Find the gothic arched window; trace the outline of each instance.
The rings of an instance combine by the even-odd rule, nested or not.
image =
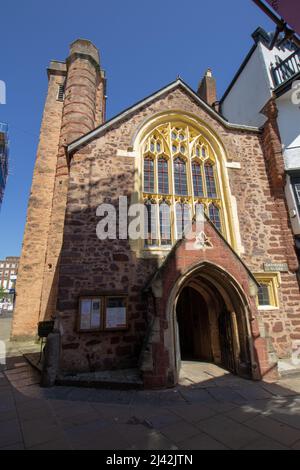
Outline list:
[[[187,226],[190,226],[192,218],[199,213],[205,213],[212,221],[219,230],[230,237],[230,233],[226,224],[225,204],[220,197],[221,180],[218,171],[217,157],[209,141],[195,128],[186,124],[174,122],[158,125],[143,141],[143,172],[144,176],[143,195],[146,207],[145,227],[146,237],[146,247],[155,248],[171,246],[186,230]]]

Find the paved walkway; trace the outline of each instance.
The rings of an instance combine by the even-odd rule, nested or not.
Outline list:
[[[284,379],[277,384],[255,383],[235,377],[212,365],[184,364],[180,385],[176,389],[154,392],[129,390],[125,391],[56,387],[52,389],[41,389],[38,384],[40,376],[20,357],[15,360],[12,368],[0,374],[0,449],[94,449],[117,450],[159,449],[164,450],[221,449],[300,449],[300,378]]]
[[[34,342],[11,342],[10,337],[12,321],[12,316],[4,317],[0,315],[0,372],[6,369],[6,367],[14,367],[14,362],[17,357],[22,355],[26,353],[34,353],[40,351],[40,345]]]

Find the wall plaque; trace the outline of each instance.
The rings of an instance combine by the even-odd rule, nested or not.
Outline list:
[[[264,266],[264,271],[267,272],[288,272],[289,270],[287,263],[265,263]]]

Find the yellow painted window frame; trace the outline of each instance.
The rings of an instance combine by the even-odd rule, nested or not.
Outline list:
[[[269,293],[270,305],[263,306],[259,305],[258,294],[256,299],[258,309],[263,311],[264,310],[272,310],[280,308],[279,295],[279,288],[281,284],[281,277],[279,272],[269,273],[264,272],[262,273],[254,273],[255,278],[259,284],[264,284],[268,286]]]

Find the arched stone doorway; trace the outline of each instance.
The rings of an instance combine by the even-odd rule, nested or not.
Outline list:
[[[182,291],[179,297],[176,310],[179,339],[180,354],[181,360],[187,361],[211,362],[221,366],[233,373],[236,373],[233,346],[233,334],[230,313],[227,309],[224,301],[217,291],[207,287],[193,286],[187,286]]]
[[[171,387],[178,384],[181,370],[181,339],[184,352],[188,354],[211,357],[213,362],[225,366],[240,376],[258,380],[267,377],[270,381],[277,377],[277,363],[270,357],[268,340],[261,332],[256,301],[258,285],[253,275],[242,260],[227,243],[209,220],[205,219],[203,233],[209,243],[199,244],[194,230],[176,244],[145,288],[149,304],[149,327],[140,358],[141,370],[145,387],[150,388]],[[197,317],[197,308],[193,309],[196,320],[208,334],[208,342],[196,347],[188,349],[184,340],[180,338],[180,328],[178,324],[178,311],[180,323],[184,322],[184,299],[181,295],[186,288],[194,289],[200,296],[194,303],[200,306],[199,310],[206,312],[206,319]]]
[[[230,275],[217,266],[207,263],[203,263],[198,268],[194,268],[176,283],[169,299],[170,312],[173,319],[173,342],[174,376],[178,382],[182,360],[205,361],[217,364],[235,374],[248,378],[254,378],[253,372],[255,365],[252,341],[249,322],[249,308],[246,297],[241,287]]]
[[[211,327],[209,317],[209,308],[205,299],[197,290],[191,287],[185,287],[181,293],[178,300],[176,312],[177,316],[177,322],[179,333],[179,343],[182,360],[186,360],[213,361],[213,354],[211,338]]]

